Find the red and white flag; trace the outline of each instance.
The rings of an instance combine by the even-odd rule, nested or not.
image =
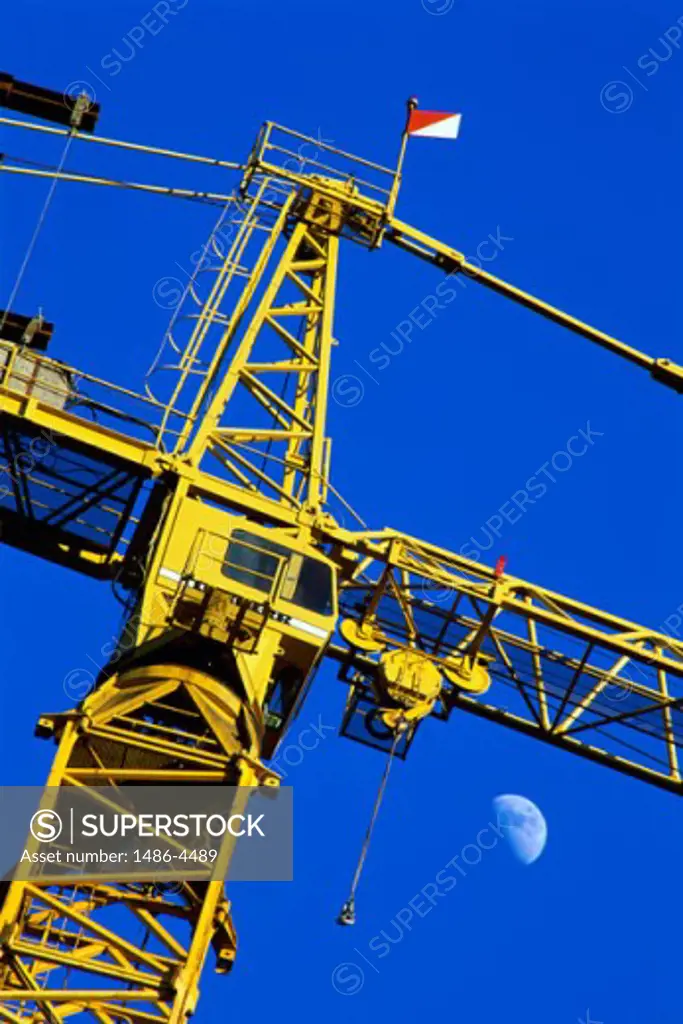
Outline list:
[[[414,136],[450,139],[457,139],[462,115],[458,113],[418,110],[411,110],[407,130],[409,135]]]

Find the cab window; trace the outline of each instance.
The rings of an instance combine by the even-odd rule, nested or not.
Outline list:
[[[332,596],[333,579],[330,567],[317,559],[303,555],[260,536],[240,529],[233,531],[222,569],[223,575],[263,593],[270,593],[280,566],[284,563],[280,595],[283,600],[321,615],[330,615],[333,610]]]
[[[287,549],[268,540],[243,530],[235,530],[228,545],[226,556],[222,571],[227,577],[265,593],[270,591],[280,564],[290,553]]]
[[[283,598],[306,609],[322,615],[330,615],[332,611],[332,575],[330,567],[324,563],[309,557],[301,557],[299,567],[292,584],[291,597],[286,591],[286,584],[282,593]]]

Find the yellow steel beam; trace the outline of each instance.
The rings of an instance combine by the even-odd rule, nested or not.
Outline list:
[[[154,444],[139,440],[98,423],[89,421],[72,413],[52,406],[4,387],[0,387],[0,413],[15,417],[18,421],[26,420],[52,437],[65,438],[77,445],[101,452],[103,456],[152,472],[160,465],[160,453]]]
[[[0,1017],[28,1024],[38,1006],[46,1021],[63,1019],[67,1003],[95,1020],[126,1016],[128,1002],[135,1002],[136,1020],[156,1020],[172,1024],[185,1024],[196,1008],[199,976],[211,943],[219,945],[223,964],[234,952],[234,940],[222,881],[203,883],[198,890],[187,882],[171,902],[132,891],[129,885],[103,885],[104,878],[95,884],[64,885],[57,890],[28,881],[12,881],[0,911],[0,933],[5,937],[0,959]],[[151,770],[158,785],[195,780],[196,773],[165,769],[164,743],[147,744],[146,707],[160,715],[155,693],[187,689],[187,694],[211,693],[217,726],[234,722],[234,715],[250,714],[239,698],[217,682],[192,670],[158,668],[138,670],[137,675],[112,679],[87,699],[81,711],[57,722],[59,747],[47,785],[57,786],[76,782],[84,760],[94,758],[105,766],[97,771],[100,782],[116,777],[118,783],[149,783]],[[208,722],[203,718],[199,704],[195,731],[195,758],[208,765],[217,764],[224,780],[247,787],[259,784],[257,747],[243,746],[245,733],[233,746],[221,744],[217,731],[210,751],[205,748]],[[140,947],[124,934],[126,910],[133,921],[142,922],[167,950],[163,955]],[[65,971],[76,980],[62,989],[44,984],[41,976],[48,970]],[[184,743],[176,745],[180,757],[188,761],[192,746],[189,733]],[[124,757],[149,766],[121,771],[120,761]],[[89,988],[75,988],[83,975],[91,978]],[[189,945],[182,940],[189,926]],[[224,849],[220,856],[229,857],[231,850]],[[144,749],[150,750],[145,760],[140,756]],[[229,732],[239,734],[232,723]],[[8,1008],[22,1003],[19,1010]]]
[[[679,724],[683,711],[683,642],[512,576],[498,577],[492,568],[394,531],[352,533],[328,528],[329,540],[336,534],[337,553],[345,578],[340,597],[344,615],[367,626],[365,630],[342,629],[346,647],[336,645],[329,650],[338,661],[364,670],[368,687],[381,673],[381,654],[398,648],[422,650],[424,657],[446,673],[454,658],[486,656],[492,683],[488,698],[501,706],[481,713],[537,737],[683,795],[678,751],[683,742]],[[444,687],[443,706],[477,710],[481,702],[457,687]],[[363,654],[363,635],[372,637],[372,656]],[[521,710],[509,709],[511,690]]]
[[[381,677],[383,655],[404,649],[443,671],[443,687],[432,713],[445,718],[455,708],[469,712],[681,794],[678,716],[683,705],[683,643],[600,610],[393,530],[354,532],[339,528],[325,509],[330,445],[325,435],[339,237],[376,247],[384,237],[448,273],[465,275],[650,372],[653,377],[683,392],[683,367],[649,356],[471,264],[462,253],[393,217],[401,171],[388,169],[322,143],[307,172],[291,168],[292,146],[314,141],[267,122],[250,158],[239,197],[230,197],[237,231],[202,302],[196,297],[185,347],[172,340],[176,376],[166,403],[147,398],[153,440],[146,442],[38,399],[12,385],[15,348],[0,366],[0,417],[50,433],[72,448],[164,483],[163,502],[142,542],[145,575],[131,619],[136,642],[125,666],[109,665],[96,689],[76,712],[42,718],[41,730],[55,732],[59,743],[49,785],[76,785],[238,781],[269,786],[278,780],[259,762],[270,682],[297,621],[265,627],[275,589],[258,596],[253,650],[228,634],[227,604],[219,602],[198,624],[223,638],[178,623],[200,549],[197,523],[201,516],[240,513],[298,551],[334,551],[345,614],[372,628],[348,632],[368,648],[331,644],[326,653],[353,669],[352,691]],[[224,970],[235,955],[235,940],[222,883],[185,884],[177,899],[152,898],[106,881],[56,893],[26,881],[12,882],[0,910],[5,947],[0,957],[0,1020],[28,1024],[40,1012],[48,1022],[83,1013],[102,1024],[119,1021],[185,1024],[196,1008],[200,973],[212,943]],[[163,660],[164,646],[192,637],[192,656],[204,657],[203,636],[230,648],[238,682]],[[662,758],[653,765],[644,753],[623,756],[605,743],[622,727],[644,730],[662,746]],[[455,683],[458,660],[485,664],[492,677],[491,704]],[[164,950],[161,954],[134,944],[123,919],[137,928],[141,922]],[[636,706],[605,707],[604,694],[611,685],[627,688]],[[217,574],[225,567],[229,527],[218,524]],[[306,675],[318,665],[331,630],[303,621],[324,637]],[[238,426],[228,419],[238,394],[256,413],[240,410]],[[353,172],[340,172],[328,163],[338,157],[357,162]],[[45,978],[71,971],[64,989]],[[205,162],[204,158],[157,149],[166,156]],[[522,713],[505,705],[508,693],[518,698]],[[197,712],[178,723],[178,714],[190,704]],[[210,471],[209,455],[223,468],[224,477]],[[119,388],[124,405],[141,397]],[[439,600],[429,601],[429,586],[438,588]],[[562,668],[565,682],[559,686],[553,673]],[[291,649],[302,650],[299,634]]]
[[[578,334],[605,349],[649,371],[652,377],[679,393],[683,393],[683,368],[667,358],[655,358],[566,313],[558,308],[470,263],[463,253],[400,220],[392,218],[387,229],[387,238],[401,248],[433,264],[448,273],[460,273],[513,301]]]

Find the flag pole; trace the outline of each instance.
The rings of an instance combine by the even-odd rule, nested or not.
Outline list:
[[[418,107],[418,98],[413,96],[408,99],[406,105],[407,111],[405,125],[402,136],[394,179],[387,204],[387,211],[386,216],[388,221],[393,215],[402,178],[402,173],[409,133],[408,129],[412,112]]]

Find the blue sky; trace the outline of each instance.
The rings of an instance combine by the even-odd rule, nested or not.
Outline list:
[[[407,97],[416,93],[423,107],[463,112],[462,134],[456,144],[414,139],[409,148],[398,215],[470,254],[491,235],[506,238],[490,270],[652,354],[683,361],[680,304],[683,56],[675,29],[682,10],[665,0],[585,0],[507,3],[502,0],[279,0],[177,0],[164,28],[139,30],[152,4],[25,0],[3,16],[4,65],[15,76],[58,89],[87,82],[103,105],[99,133],[240,160],[266,117],[384,163],[394,161]],[[360,892],[356,928],[339,929],[333,921],[348,887],[383,765],[380,755],[336,737],[345,693],[330,666],[322,671],[289,742],[310,722],[321,728],[321,744],[287,769],[297,808],[296,882],[234,885],[232,895],[241,953],[230,980],[207,976],[197,1024],[255,1010],[308,1021],[407,1019],[431,1010],[448,1019],[564,1024],[589,1019],[607,1024],[674,1024],[678,1019],[678,871],[683,830],[676,798],[463,714],[422,728],[408,762],[396,765]],[[360,402],[330,404],[334,483],[373,526],[391,525],[453,549],[485,538],[481,525],[588,422],[598,439],[482,556],[489,564],[505,552],[510,572],[657,628],[683,602],[680,553],[681,400],[631,366],[471,285],[380,371],[368,359],[439,280],[436,271],[387,246],[372,254],[346,245],[340,262],[334,379],[353,373],[364,385]],[[183,275],[210,227],[210,212],[178,201],[61,186],[16,306],[31,313],[39,304],[57,325],[51,354],[104,377],[138,386],[169,316],[152,298],[158,280]],[[108,589],[4,548],[0,553],[4,782],[41,782],[53,749],[31,738],[38,714],[66,707],[63,678],[97,656],[118,625],[118,608]],[[400,912],[491,819],[491,798],[502,792],[522,793],[542,807],[550,827],[547,851],[537,863],[524,869],[499,842],[423,917]],[[8,295],[44,194],[44,184],[0,178],[0,286]],[[228,191],[230,176],[140,158],[138,163],[83,145],[69,158],[72,169]],[[6,129],[0,149],[56,163],[60,146]],[[383,930],[399,939],[381,959],[373,942]]]

